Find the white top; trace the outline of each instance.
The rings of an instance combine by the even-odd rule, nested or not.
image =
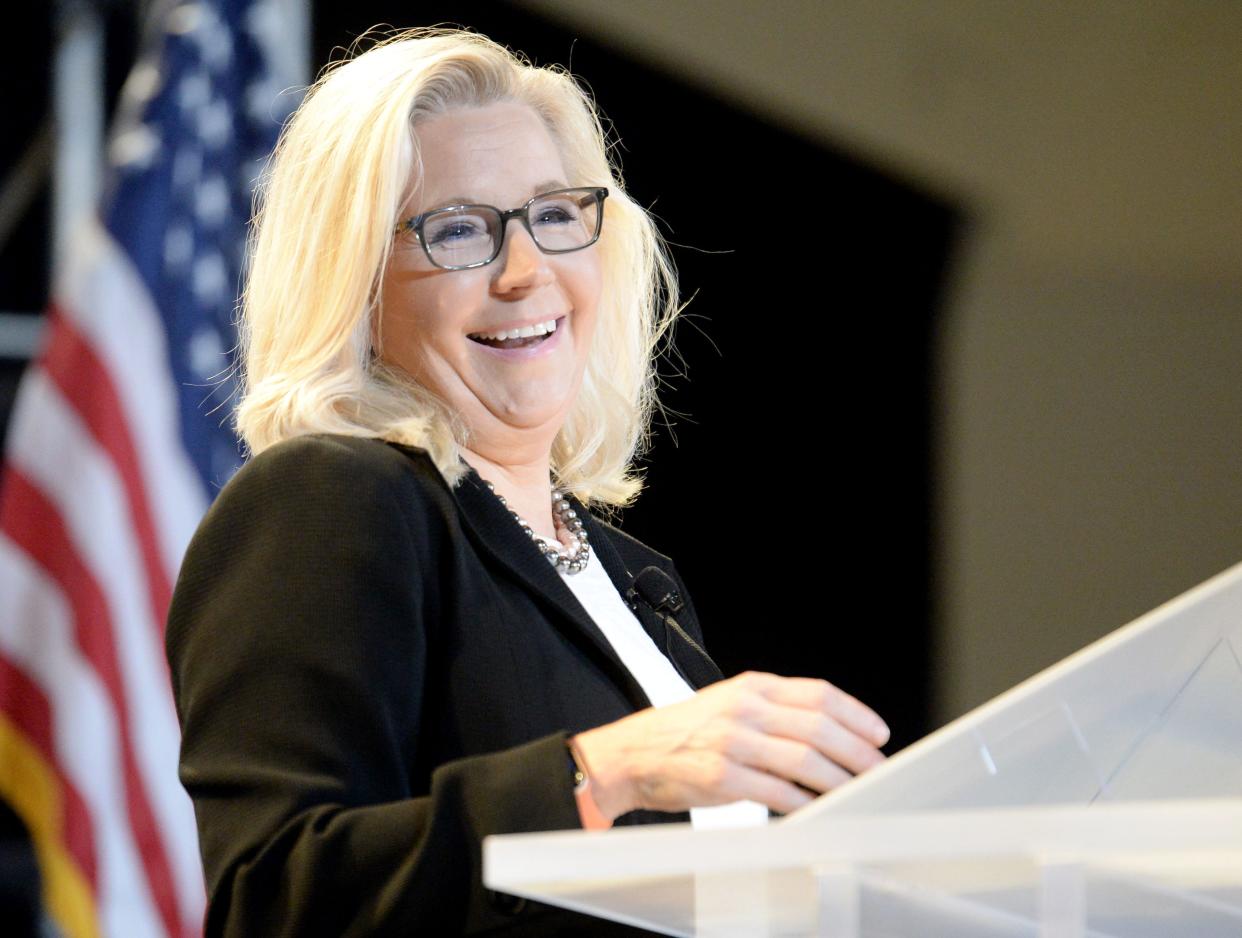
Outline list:
[[[622,598],[597,557],[592,557],[586,568],[577,574],[561,573],[562,578],[607,638],[619,657],[644,690],[655,708],[692,698],[695,692],[684,680],[664,653],[659,650]],[[747,800],[741,800],[729,804],[689,809],[693,828],[757,826],[768,822],[768,810],[765,805]]]

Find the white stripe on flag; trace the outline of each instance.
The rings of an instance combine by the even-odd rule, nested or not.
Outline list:
[[[56,291],[60,308],[91,345],[111,376],[129,425],[170,583],[174,582],[185,548],[208,504],[199,476],[181,442],[176,386],[167,358],[167,342],[162,322],[136,270],[102,225],[94,218],[76,234],[69,265]]]
[[[192,804],[176,775],[180,736],[168,680],[160,629],[151,622],[145,575],[120,480],[113,466],[51,380],[36,365],[24,376],[22,405],[16,411],[9,441],[8,459],[56,504],[77,552],[106,598],[115,650],[126,695],[131,741],[147,798],[158,825],[169,860],[183,920],[196,921],[201,914],[203,886]]]
[[[94,838],[99,892],[96,898],[103,935],[166,938],[126,820],[118,732],[111,701],[91,665],[83,658],[75,642],[71,612],[59,589],[4,533],[0,531],[0,653],[38,686],[49,702],[57,762],[69,784],[74,786],[90,814]]]

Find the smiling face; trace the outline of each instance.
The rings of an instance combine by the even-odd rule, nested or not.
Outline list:
[[[567,254],[544,255],[518,218],[507,222],[502,251],[491,264],[473,269],[445,270],[434,267],[413,235],[399,238],[382,281],[380,332],[382,358],[404,370],[460,413],[471,433],[469,448],[498,462],[547,454],[576,396],[590,348],[602,285],[602,269],[596,245]],[[484,107],[454,110],[417,126],[423,174],[400,216],[404,219],[450,204],[486,204],[505,210],[521,206],[537,194],[582,183],[568,180],[557,147],[543,122],[529,106],[502,102]]]

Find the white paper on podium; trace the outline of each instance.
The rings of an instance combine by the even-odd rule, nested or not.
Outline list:
[[[1242,569],[1241,564],[1117,631],[963,717],[793,815],[754,830],[692,831],[689,825],[660,825],[603,832],[559,832],[486,838],[483,875],[488,886],[675,935],[726,936],[1065,936],[1242,936]]]

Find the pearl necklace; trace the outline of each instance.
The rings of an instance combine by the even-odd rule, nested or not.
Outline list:
[[[572,545],[568,547],[551,545],[536,534],[530,524],[508,505],[504,496],[496,492],[492,483],[484,480],[486,487],[496,496],[502,507],[507,509],[518,524],[527,534],[555,569],[571,574],[576,574],[587,567],[590,557],[590,549],[584,524],[563,493],[553,487],[551,494],[554,520],[558,534],[567,532]]]

